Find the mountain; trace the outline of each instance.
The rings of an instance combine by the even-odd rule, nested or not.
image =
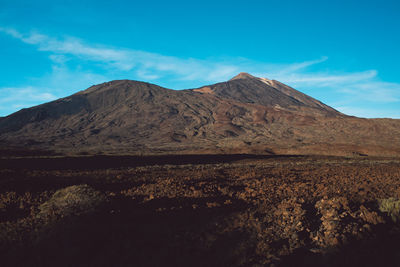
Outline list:
[[[66,154],[90,153],[127,154],[250,153],[290,154],[363,155],[400,156],[400,120],[386,119],[365,119],[348,116],[278,81],[255,77],[246,73],[241,73],[228,81],[194,89],[180,90],[171,90],[149,83],[126,80],[118,80],[96,85],[68,97],[30,108],[21,110],[6,117],[0,118],[0,144],[2,148],[24,148],[53,151]]]

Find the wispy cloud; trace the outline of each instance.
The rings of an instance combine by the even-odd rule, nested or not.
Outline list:
[[[377,109],[361,108],[349,106],[337,106],[336,109],[343,113],[348,114],[359,117],[366,118],[395,118],[400,119],[400,110],[387,109],[381,108],[383,109]]]
[[[105,63],[104,67],[111,67],[121,71],[132,71],[140,78],[155,80],[166,76],[172,77],[177,80],[188,81],[194,80],[201,82],[217,82],[225,80],[235,75],[239,72],[244,71],[254,73],[262,73],[268,76],[273,75],[279,77],[287,77],[310,66],[324,62],[329,58],[325,57],[309,61],[287,64],[272,64],[252,61],[244,58],[207,59],[181,58],[157,54],[144,51],[120,48],[111,48],[96,44],[88,44],[84,41],[74,37],[67,37],[59,39],[36,32],[22,33],[13,29],[0,27],[0,31],[20,40],[25,43],[37,46],[38,50],[52,53],[49,58],[56,63],[62,63],[66,61],[68,56],[72,56],[84,60]]]
[[[32,87],[28,86],[30,87],[14,88],[9,88],[11,87],[1,89],[1,93],[2,97],[0,98],[3,103],[11,102],[22,99],[33,101],[50,101],[56,98],[55,97],[54,95],[48,92],[43,92],[43,90]]]
[[[168,75],[172,75],[178,77],[183,80],[203,80],[216,81],[223,77],[234,75],[239,70],[235,66],[228,64],[206,60],[190,59],[184,59],[137,50],[116,48],[109,48],[99,45],[90,45],[77,38],[71,37],[66,37],[63,39],[58,39],[35,32],[24,34],[13,29],[7,28],[0,28],[0,31],[20,40],[25,43],[37,46],[38,50],[53,53],[50,57],[54,62],[59,63],[61,56],[72,56],[77,57],[83,60],[106,63],[106,67],[111,67],[121,71],[134,71],[137,76],[148,79],[156,79]]]
[[[51,71],[44,77],[38,85],[29,89],[45,102],[45,95],[39,95],[44,92],[59,97],[64,96],[68,93],[82,89],[89,85],[117,78],[132,78],[170,85],[174,84],[178,88],[187,88],[189,84],[203,84],[224,81],[243,71],[262,77],[279,80],[311,95],[321,95],[320,92],[333,97],[322,99],[328,104],[336,108],[341,107],[344,112],[354,110],[346,107],[357,106],[361,102],[400,104],[400,84],[381,81],[376,70],[368,70],[357,72],[318,71],[310,70],[310,66],[317,66],[328,61],[328,57],[323,57],[307,61],[287,64],[267,63],[241,58],[216,58],[202,59],[173,57],[150,52],[131,49],[110,47],[98,44],[91,44],[83,40],[73,37],[54,37],[35,32],[23,33],[12,28],[0,27],[0,31],[27,44],[35,46],[38,51],[46,52],[53,64]],[[14,103],[24,103],[21,97],[21,101],[17,100],[23,89],[0,88],[0,96],[7,92],[14,97]],[[369,110],[364,109],[364,117],[369,117],[374,113],[372,104]],[[91,67],[82,67],[83,62],[88,63]],[[51,89],[39,89],[37,88],[53,88]],[[357,114],[361,114],[361,108]],[[101,71],[95,70],[100,67]]]
[[[293,84],[309,85],[316,86],[314,85],[323,86],[330,86],[339,84],[350,83],[355,83],[363,81],[369,81],[377,76],[377,71],[373,70],[369,70],[371,71],[357,72],[340,74],[320,73],[301,73],[303,72],[297,73],[279,73],[281,72],[276,73],[276,76],[281,79]]]
[[[84,60],[105,63],[107,67],[112,67],[121,71],[134,71],[137,76],[149,79],[158,79],[165,76],[173,76],[177,79],[186,81],[193,80],[213,82],[226,80],[241,71],[251,72],[257,75],[273,77],[286,82],[299,83],[311,83],[309,84],[322,83],[343,82],[349,80],[357,80],[369,78],[376,75],[376,71],[370,71],[363,73],[355,73],[339,75],[319,74],[307,74],[302,71],[309,67],[327,61],[328,57],[322,57],[319,59],[288,64],[272,64],[252,61],[244,58],[214,59],[208,59],[204,60],[191,58],[185,59],[137,50],[118,48],[110,48],[95,44],[88,44],[78,38],[70,37],[59,39],[35,32],[25,34],[9,28],[0,28],[0,31],[20,40],[25,43],[37,46],[39,51],[51,52],[50,59],[57,63],[61,63],[66,61],[66,57],[71,56]]]
[[[281,69],[279,69],[277,75],[281,75],[282,76],[285,74],[291,74],[295,72],[300,71],[306,68],[316,64],[322,63],[328,60],[328,57],[324,56],[319,59],[301,62],[299,63],[294,63],[287,65],[283,65]]]
[[[400,102],[400,84],[378,81],[369,81],[371,82],[360,83],[347,86],[338,89],[339,92],[349,95],[357,99],[370,102],[387,103],[391,103]]]
[[[37,88],[29,86],[27,87],[23,87],[11,88],[13,87],[0,88],[0,113],[7,112],[10,108],[17,110],[26,107],[50,101],[55,100],[57,97],[51,93],[49,89],[41,88]]]

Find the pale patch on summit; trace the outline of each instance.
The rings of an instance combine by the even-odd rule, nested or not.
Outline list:
[[[270,86],[274,86],[274,84],[275,84],[273,80],[271,80],[264,78],[258,78],[259,80]]]

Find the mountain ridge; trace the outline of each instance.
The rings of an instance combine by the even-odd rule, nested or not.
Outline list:
[[[102,153],[111,154],[125,153],[130,154],[196,154],[209,153],[304,154],[345,155],[400,155],[400,147],[392,145],[400,143],[400,120],[363,119],[345,115],[319,101],[277,81],[256,77],[246,73],[241,73],[227,81],[193,89],[175,90],[144,82],[127,80],[117,80],[95,85],[64,98],[20,111],[0,119],[0,146],[5,147],[25,147],[31,149],[45,149],[67,154],[89,153],[94,154]]]

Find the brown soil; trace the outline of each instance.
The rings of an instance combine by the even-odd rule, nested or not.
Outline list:
[[[377,204],[379,199],[400,198],[400,160],[388,158],[359,158],[229,155],[199,156],[139,157],[22,158],[0,159],[0,257],[2,266],[399,266],[398,246],[400,239],[399,225],[387,214],[380,211]]]

